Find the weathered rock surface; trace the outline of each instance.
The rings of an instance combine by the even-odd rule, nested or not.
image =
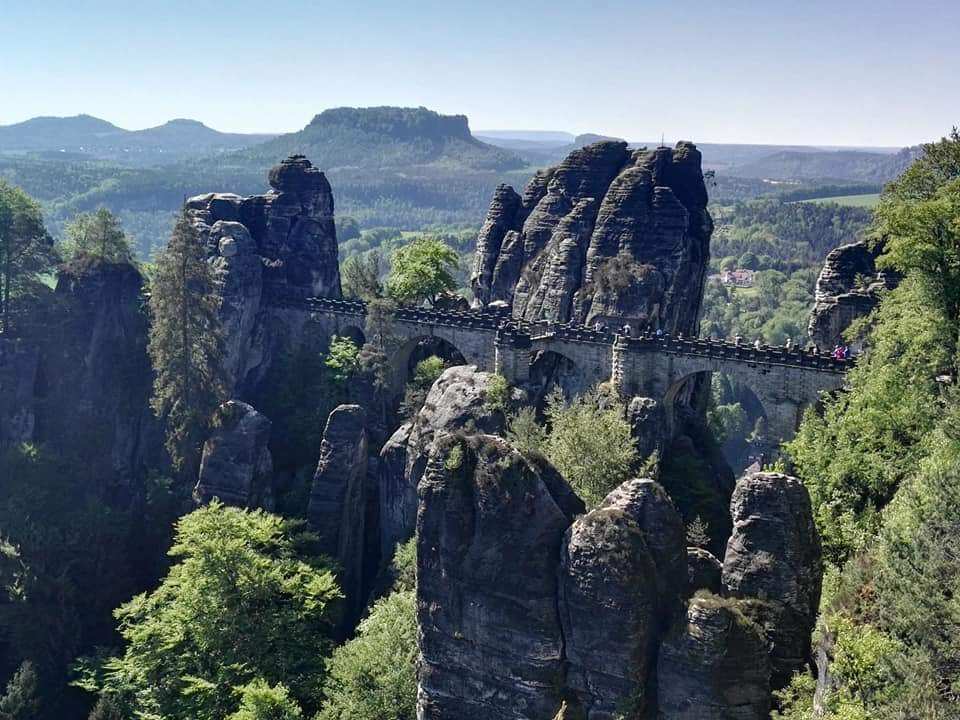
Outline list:
[[[348,618],[357,616],[362,606],[362,594],[366,501],[367,457],[368,446],[364,409],[357,405],[340,405],[331,412],[323,436],[318,464],[313,479],[307,514],[308,522],[319,538],[319,550],[337,560],[340,567],[339,583],[346,597]]]
[[[411,537],[415,528],[417,509],[417,487],[426,465],[429,446],[435,437],[445,432],[471,432],[500,433],[505,429],[506,418],[501,410],[491,408],[485,399],[493,374],[479,371],[473,366],[457,366],[448,369],[438,378],[429,392],[423,407],[413,421],[400,427],[385,444],[380,454],[380,484],[379,489],[381,548],[382,557],[388,558],[392,556],[395,545]]]
[[[627,410],[627,418],[631,427],[631,434],[635,440],[638,453],[641,458],[647,458],[656,451],[662,455],[663,444],[667,438],[667,423],[663,407],[656,399],[645,397],[636,396],[630,399]]]
[[[21,340],[10,338],[0,338],[0,449],[22,442],[33,441],[36,422],[35,394],[38,377],[40,355],[37,348]]]
[[[226,359],[225,366],[235,394],[245,395],[267,371],[277,344],[289,343],[289,338],[281,337],[284,324],[270,308],[278,297],[341,297],[333,196],[326,177],[303,156],[291,156],[269,171],[270,191],[263,195],[244,197],[227,193],[210,193],[189,198],[185,206],[208,250],[220,288],[222,301],[221,316],[225,330]]]
[[[271,425],[268,419],[248,404],[230,399],[217,410],[217,425],[209,439],[204,443],[198,481],[193,495],[198,503],[206,503],[216,498],[228,505],[243,507],[269,507],[272,501],[272,460],[268,447]]]
[[[530,462],[502,438],[487,435],[445,436],[436,440],[419,487],[420,499],[416,530],[418,558],[417,606],[421,660],[417,716],[425,720],[537,720],[554,717],[562,704],[563,642],[557,607],[557,565],[564,532],[583,507],[555,472],[541,462]]]
[[[741,612],[735,601],[726,601],[710,596],[696,596],[690,600],[685,616],[680,617],[661,645],[658,658],[658,719],[663,720],[759,720],[767,718],[770,708],[770,671],[766,640],[761,630]]]
[[[514,317],[530,320],[572,321],[589,324],[603,322],[618,327],[628,322],[635,327],[651,325],[672,332],[693,333],[696,329],[707,265],[712,222],[706,209],[707,195],[702,176],[700,153],[692,143],[681,142],[674,148],[630,151],[624,142],[604,140],[575,150],[558,166],[536,173],[521,196],[505,185],[497,188],[480,235],[471,283],[478,304],[505,301],[512,303]]]
[[[700,590],[705,590],[717,595],[722,595],[724,591],[722,580],[723,565],[712,553],[704,549],[695,547],[687,547],[688,591],[693,594]]]
[[[772,645],[771,658],[775,687],[785,684],[794,672],[806,666],[810,656],[810,640],[820,600],[822,574],[820,545],[807,491],[800,480],[779,473],[759,472],[742,478],[738,483],[731,501],[733,533],[728,541],[723,569],[723,583],[730,595],[758,599],[753,616],[765,629]]]
[[[683,523],[663,489],[651,480],[629,480],[610,493],[596,509],[578,519],[565,535],[560,568],[560,611],[567,664],[567,687],[589,720],[612,720],[623,712],[629,717],[641,717],[646,710],[649,671],[661,633],[679,606],[686,587],[686,556]]]
[[[162,428],[148,405],[154,376],[146,350],[148,322],[142,295],[143,277],[131,264],[78,261],[60,268],[54,296],[56,301],[56,330],[37,339],[41,352],[40,372],[42,389],[38,392],[36,438],[77,458],[106,479],[125,486],[144,466],[163,467]]]
[[[822,349],[828,350],[843,342],[842,334],[853,321],[870,313],[877,304],[882,290],[894,287],[898,281],[897,275],[888,271],[877,271],[876,260],[881,250],[869,247],[864,240],[838,247],[827,255],[816,284],[815,303],[809,320],[808,333],[812,341]]]

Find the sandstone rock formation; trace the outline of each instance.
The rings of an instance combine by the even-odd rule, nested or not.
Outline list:
[[[881,290],[893,288],[898,282],[897,275],[888,271],[878,271],[875,262],[881,251],[868,246],[866,242],[862,241],[837,247],[827,255],[816,284],[815,304],[810,317],[808,333],[814,343],[822,349],[829,350],[842,341],[842,333],[853,321],[870,313],[877,304]]]
[[[596,509],[578,519],[566,533],[561,558],[559,603],[567,666],[566,687],[589,720],[615,718],[619,712],[631,717],[642,717],[648,703],[647,692],[649,673],[660,635],[679,606],[686,589],[686,560],[683,523],[663,489],[651,480],[630,480],[611,492]]]
[[[269,171],[271,190],[265,194],[245,197],[227,193],[210,193],[190,198],[185,206],[209,252],[222,297],[221,316],[226,334],[226,369],[235,394],[244,394],[266,373],[280,331],[268,305],[283,297],[341,297],[341,289],[335,228],[333,195],[325,176],[303,156],[291,156]]]
[[[480,305],[500,300],[512,303],[514,318],[584,323],[604,322],[616,327],[629,323],[636,327],[655,326],[670,332],[693,333],[696,329],[707,265],[712,221],[706,209],[707,195],[702,176],[700,153],[692,143],[681,142],[673,149],[629,150],[625,142],[603,141],[573,151],[559,166],[536,173],[521,196],[507,186],[498,187],[477,242],[477,254],[470,284]]]
[[[37,348],[20,340],[11,338],[0,338],[0,450],[15,444],[33,440],[36,422],[35,391],[37,383],[40,357]]]
[[[381,554],[385,559],[392,556],[395,545],[408,539],[413,533],[416,521],[417,505],[417,487],[426,465],[429,446],[435,437],[445,432],[474,432],[499,433],[504,430],[506,419],[502,411],[489,406],[486,399],[492,374],[478,371],[474,366],[457,366],[446,370],[434,384],[428,394],[424,405],[413,421],[400,427],[385,444],[380,454],[380,476],[379,491]]]
[[[710,552],[702,548],[687,547],[688,591],[693,594],[700,590],[705,590],[720,596],[723,592],[722,574],[723,567],[721,562]]]
[[[106,479],[125,486],[144,466],[163,467],[162,430],[148,403],[152,388],[153,371],[146,351],[148,323],[142,296],[143,277],[131,264],[76,261],[60,268],[54,294],[58,305],[56,331],[38,339],[41,355],[42,392],[38,396],[37,440],[48,442],[65,452],[80,457]]]
[[[531,462],[503,439],[490,435],[445,436],[436,440],[419,487],[420,499],[416,530],[418,559],[417,607],[421,656],[417,717],[427,720],[507,720],[553,718],[561,706],[563,641],[557,607],[557,564],[564,532],[582,507],[558,475],[542,463]]]
[[[210,227],[220,220],[241,223],[247,228],[263,261],[266,284],[281,286],[288,292],[300,291],[304,296],[341,297],[335,226],[333,195],[326,177],[303,156],[294,154],[269,171],[269,182],[272,189],[268,193],[244,198],[233,194],[211,193],[190,198],[185,205],[196,221]],[[220,254],[220,248],[211,244],[211,254]]]
[[[639,457],[647,458],[655,452],[662,454],[663,444],[667,439],[667,422],[663,407],[656,399],[645,397],[636,396],[630,399],[627,410],[627,417],[631,427],[631,434],[635,440]]]
[[[822,574],[820,545],[807,490],[799,479],[773,472],[759,472],[742,478],[738,483],[731,501],[733,532],[728,542],[723,569],[723,583],[730,595],[759,600],[752,615],[764,628],[772,645],[771,658],[775,686],[785,685],[793,673],[809,664],[810,640],[820,600]]]
[[[712,596],[695,596],[689,603],[685,617],[680,617],[661,645],[658,658],[658,719],[663,720],[760,720],[768,717],[771,697],[769,684],[770,670],[766,640],[761,630],[740,610],[736,601],[723,600]]]
[[[337,560],[341,570],[338,580],[347,600],[347,615],[354,618],[361,608],[362,598],[366,496],[365,490],[367,470],[367,434],[365,428],[365,412],[358,405],[340,405],[331,412],[324,432],[319,459],[311,488],[307,516],[310,526],[318,534],[320,551]]]
[[[271,428],[270,421],[248,404],[230,399],[217,410],[214,430],[210,438],[204,443],[198,481],[193,495],[198,503],[206,503],[216,498],[228,505],[243,507],[269,507],[272,501],[271,477],[272,473],[272,459],[267,445]]]

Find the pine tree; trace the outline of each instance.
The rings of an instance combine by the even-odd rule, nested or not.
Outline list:
[[[0,180],[0,318],[4,332],[10,332],[14,311],[13,303],[18,297],[29,294],[39,286],[41,274],[52,271],[57,258],[53,243],[43,224],[42,214],[39,205],[20,189]]]
[[[177,222],[168,246],[158,257],[150,283],[150,310],[152,323],[148,348],[156,375],[151,405],[156,413],[166,421],[167,440],[166,446],[176,468],[188,473],[194,471],[199,455],[199,448],[214,411],[225,398],[226,392],[223,369],[223,348],[222,329],[218,313],[219,301],[213,276],[203,245],[189,217],[183,212]]]
[[[6,687],[6,692],[0,699],[0,720],[30,720],[36,717],[39,705],[38,686],[38,677],[33,664],[29,660],[23,662]]]
[[[65,230],[66,239],[65,246],[66,253],[73,258],[92,258],[103,262],[118,263],[131,262],[132,252],[129,240],[120,225],[119,219],[104,207],[95,212],[78,214],[67,226]]]

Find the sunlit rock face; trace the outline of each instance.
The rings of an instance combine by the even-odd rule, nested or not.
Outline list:
[[[822,349],[827,350],[844,341],[843,334],[853,321],[869,314],[878,304],[881,291],[895,287],[899,280],[894,272],[878,270],[876,262],[881,250],[861,241],[837,247],[827,255],[816,284],[815,303],[809,320],[808,333],[813,343]]]
[[[603,141],[575,150],[558,166],[536,173],[521,196],[505,185],[497,189],[478,239],[471,284],[478,305],[499,301],[511,303],[514,318],[593,324],[599,322],[618,327],[628,323],[635,327],[659,327],[669,332],[691,334],[696,330],[709,254],[709,240],[714,226],[707,210],[707,195],[701,168],[701,154],[692,143],[682,142],[675,147],[631,151],[625,142]]]

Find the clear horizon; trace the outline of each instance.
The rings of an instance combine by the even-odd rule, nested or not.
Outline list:
[[[7,125],[38,116],[94,115],[131,131],[156,126],[174,118],[194,118],[219,131],[281,133],[299,130],[323,109],[339,106],[424,106],[442,113],[467,115],[472,128],[591,132],[642,140],[664,136],[708,143],[884,147],[901,147],[939,138],[960,122],[960,93],[954,92],[960,3],[936,0],[912,3],[852,0],[840,6],[820,0],[804,4],[733,2],[721,7],[703,2],[615,2],[589,7],[574,1],[472,4],[428,0],[414,4],[374,2],[350,4],[277,0],[268,11],[251,0],[207,3],[202,13],[188,0],[170,0],[161,7],[135,8],[118,0],[93,3],[41,0],[4,9],[0,22],[0,63],[7,69],[0,83],[0,124]]]

